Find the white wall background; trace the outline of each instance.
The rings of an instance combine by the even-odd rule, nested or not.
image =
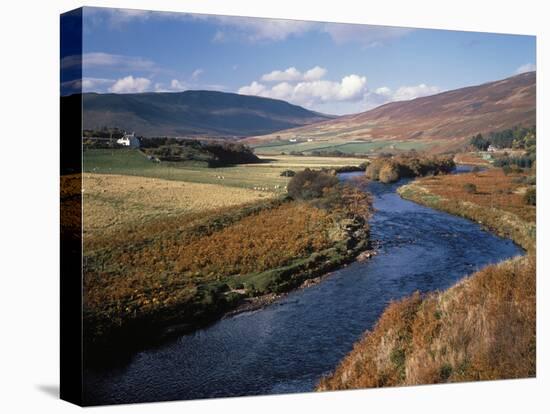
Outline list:
[[[7,413],[61,413],[77,411],[76,407],[54,397],[58,386],[58,225],[59,221],[58,204],[58,99],[59,13],[84,5],[78,1],[62,0],[33,2],[20,0],[4,2],[0,17],[1,42],[0,87],[1,126],[0,143],[0,321],[0,411]],[[230,413],[259,412],[263,413],[300,412],[341,413],[351,411],[391,413],[402,412],[442,413],[542,412],[549,407],[548,331],[549,323],[548,257],[543,255],[549,240],[548,223],[548,156],[550,152],[545,122],[550,92],[544,75],[548,75],[550,44],[547,15],[543,1],[415,0],[369,2],[348,0],[320,1],[275,0],[271,1],[223,0],[150,0],[102,1],[88,0],[87,6],[105,6],[296,19],[499,32],[537,35],[538,103],[538,220],[539,252],[538,281],[538,379],[524,380],[283,396],[225,399],[123,406],[104,408],[107,412],[217,412]]]

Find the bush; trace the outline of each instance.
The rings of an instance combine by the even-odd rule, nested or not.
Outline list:
[[[456,166],[452,157],[443,156],[437,157],[425,157],[407,156],[403,155],[390,158],[384,157],[380,157],[372,161],[368,166],[366,170],[366,177],[372,180],[379,180],[385,183],[393,182],[406,177],[417,177],[421,176],[442,174],[449,173]]]
[[[524,200],[527,205],[530,205],[535,206],[536,204],[536,188],[531,188],[527,190],[524,196]]]
[[[397,165],[392,163],[385,163],[380,170],[379,175],[379,180],[384,183],[389,183],[397,181],[400,178],[399,169]]]
[[[281,172],[280,176],[287,177],[294,177],[296,175],[295,171],[291,170],[285,170]]]
[[[310,200],[311,199],[322,197],[325,191],[337,186],[339,182],[337,177],[333,175],[330,175],[324,172],[311,170],[307,168],[304,170],[297,173],[290,181],[288,185],[288,194],[294,199]]]
[[[384,162],[384,160],[380,159],[373,160],[367,167],[366,170],[366,175],[368,179],[374,180],[378,180],[379,178],[379,173],[382,166]]]
[[[475,184],[471,183],[465,183],[463,187],[466,192],[472,194],[476,193],[477,192],[477,188]]]

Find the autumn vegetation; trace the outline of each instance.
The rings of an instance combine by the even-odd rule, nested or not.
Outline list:
[[[367,332],[331,375],[322,379],[318,390],[336,390],[358,388],[426,384],[533,377],[536,373],[536,353],[535,256],[529,255],[485,268],[445,291],[433,293],[423,296],[418,293],[389,305],[371,332]]]
[[[455,164],[452,157],[444,156],[420,156],[414,154],[408,154],[390,157],[380,157],[372,161],[366,168],[366,177],[372,180],[378,180],[384,183],[389,183],[397,181],[402,178],[411,177],[420,177],[428,175],[448,174],[455,166]]]
[[[117,226],[116,231],[90,232],[84,238],[84,320],[87,345],[111,344],[161,335],[166,328],[177,325],[183,330],[190,330],[210,322],[247,300],[261,295],[284,292],[299,285],[306,279],[317,276],[351,259],[368,246],[368,227],[366,222],[370,209],[370,202],[366,194],[351,187],[342,186],[328,174],[310,171],[308,185],[314,183],[321,191],[305,198],[277,198],[251,202],[243,205],[161,216],[144,221],[128,221],[125,226]]]
[[[516,378],[532,377],[536,375],[536,274],[534,184],[534,169],[519,170],[506,174],[498,167],[481,172],[421,178],[398,189],[401,196],[425,205],[474,220],[503,236],[510,238],[526,249],[527,255],[486,267],[464,279],[445,291],[422,295],[418,293],[390,304],[372,330],[367,332],[331,374],[323,378],[318,385],[318,390],[332,390]]]
[[[535,234],[536,206],[530,203],[534,201],[531,195],[534,189],[534,171],[530,169],[522,170],[517,170],[507,173],[498,168],[492,168],[482,172],[422,178],[402,187],[398,191],[402,197],[441,210],[479,222],[499,235],[512,239],[527,250],[534,248]]]
[[[217,167],[229,165],[261,162],[260,160],[249,147],[244,144],[224,141],[207,140],[203,141],[192,139],[158,138],[142,139],[142,148],[145,153],[162,161],[177,162],[202,162],[209,167]]]

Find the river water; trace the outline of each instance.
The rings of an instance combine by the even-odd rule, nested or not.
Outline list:
[[[388,303],[417,291],[424,292],[445,289],[463,277],[486,265],[523,253],[521,249],[508,240],[500,238],[484,230],[475,223],[401,199],[395,192],[402,182],[394,184],[369,183],[368,189],[373,195],[375,213],[370,221],[371,237],[379,245],[378,254],[366,262],[356,262],[333,273],[320,284],[291,293],[281,300],[260,310],[241,314],[225,319],[192,334],[182,336],[156,348],[137,353],[123,366],[104,368],[84,373],[85,403],[90,405],[301,392],[312,391],[321,376],[331,371],[350,350],[366,329],[371,329]],[[341,173],[341,180],[349,180],[361,173]]]

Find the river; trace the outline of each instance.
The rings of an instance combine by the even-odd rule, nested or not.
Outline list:
[[[369,183],[368,189],[373,195],[375,213],[370,221],[371,237],[379,246],[377,255],[364,262],[355,262],[333,273],[317,285],[294,292],[265,308],[221,320],[207,328],[180,337],[158,347],[137,353],[123,366],[103,368],[85,373],[85,403],[91,405],[286,393],[312,391],[321,376],[331,371],[350,350],[366,329],[372,328],[388,303],[417,291],[425,292],[445,289],[463,277],[490,263],[495,263],[524,252],[510,240],[500,238],[482,229],[478,224],[401,199],[395,191],[402,182],[394,184]],[[362,173],[346,173],[339,175],[343,181]]]

